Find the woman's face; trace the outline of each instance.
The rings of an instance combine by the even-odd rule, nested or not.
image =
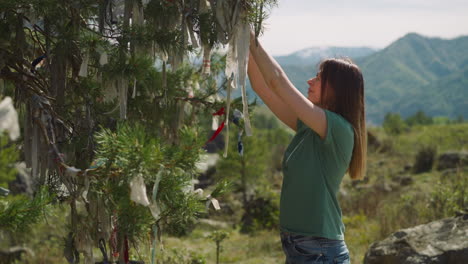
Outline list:
[[[320,72],[318,72],[316,76],[308,80],[307,82],[309,86],[308,89],[308,94],[307,98],[314,104],[318,104],[320,103],[321,93],[322,90],[321,87]]]

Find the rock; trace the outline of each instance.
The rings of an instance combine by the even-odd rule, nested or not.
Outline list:
[[[407,172],[411,171],[412,167],[412,165],[410,164],[406,164],[403,169],[404,172]]]
[[[209,154],[204,154],[200,156],[200,161],[196,163],[196,167],[199,174],[197,178],[198,182],[199,183],[195,183],[195,189],[200,188],[204,189],[209,186],[213,184],[214,184],[214,179],[213,177],[216,172],[216,165],[218,161],[220,158],[219,154],[211,154],[207,153]]]
[[[373,243],[367,252],[364,260],[364,264],[443,264],[464,264],[468,263],[468,214],[444,219],[402,230],[394,233],[387,238],[381,241]]]
[[[397,185],[387,181],[388,180],[384,180],[377,182],[371,187],[383,193],[388,193],[393,191],[397,189],[398,189],[398,187]]]
[[[462,167],[468,165],[468,152],[464,151],[462,152],[448,152],[441,154],[438,158],[437,166],[437,170],[441,170],[448,169],[457,168],[458,166]]]
[[[8,186],[12,194],[19,194],[24,193],[32,197],[33,193],[33,188],[32,186],[33,184],[31,176],[31,169],[26,168],[26,166],[25,162],[19,162],[15,164],[15,167],[18,173],[17,174],[16,179],[8,183]]]
[[[30,257],[34,256],[34,252],[28,248],[24,247],[17,246],[4,250],[0,249],[0,264],[20,263],[24,263],[22,262],[16,262],[22,260],[22,254],[29,255],[29,258]]]
[[[413,180],[411,176],[405,175],[401,175],[403,176],[396,176],[392,178],[392,181],[396,182],[401,186],[405,186],[409,185],[413,183]]]

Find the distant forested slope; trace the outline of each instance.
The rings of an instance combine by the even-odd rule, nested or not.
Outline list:
[[[379,125],[387,112],[394,112],[399,113],[404,117],[410,116],[420,109],[432,116],[447,116],[451,118],[461,116],[468,119],[468,36],[448,40],[437,38],[428,38],[411,32],[380,51],[371,52],[371,49],[361,48],[354,50],[348,48],[334,49],[340,51],[331,56],[347,56],[352,58],[363,71],[366,84],[366,109],[368,122]],[[315,75],[318,63],[320,59],[309,50],[309,54],[305,50],[286,56],[282,56],[277,58],[293,83],[305,94],[307,90],[306,80]],[[309,55],[311,63],[306,65],[303,60],[298,60],[299,54]],[[250,97],[254,97],[255,93],[249,88]],[[362,57],[363,52],[371,55]],[[316,56],[315,62],[312,55]]]

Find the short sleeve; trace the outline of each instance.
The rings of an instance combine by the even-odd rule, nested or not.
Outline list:
[[[327,122],[327,132],[326,137],[323,144],[327,145],[334,141],[336,144],[341,146],[351,144],[352,146],[354,139],[354,132],[351,124],[347,121],[341,116],[335,113],[325,109],[326,116]]]
[[[296,128],[296,132],[298,132],[304,127],[304,123],[298,118],[297,119]]]

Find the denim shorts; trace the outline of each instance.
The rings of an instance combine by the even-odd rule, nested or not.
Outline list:
[[[300,235],[282,231],[280,234],[282,246],[286,256],[286,264],[313,264],[317,263],[324,264],[350,264],[350,258],[348,249],[344,240],[334,240],[326,238]]]

